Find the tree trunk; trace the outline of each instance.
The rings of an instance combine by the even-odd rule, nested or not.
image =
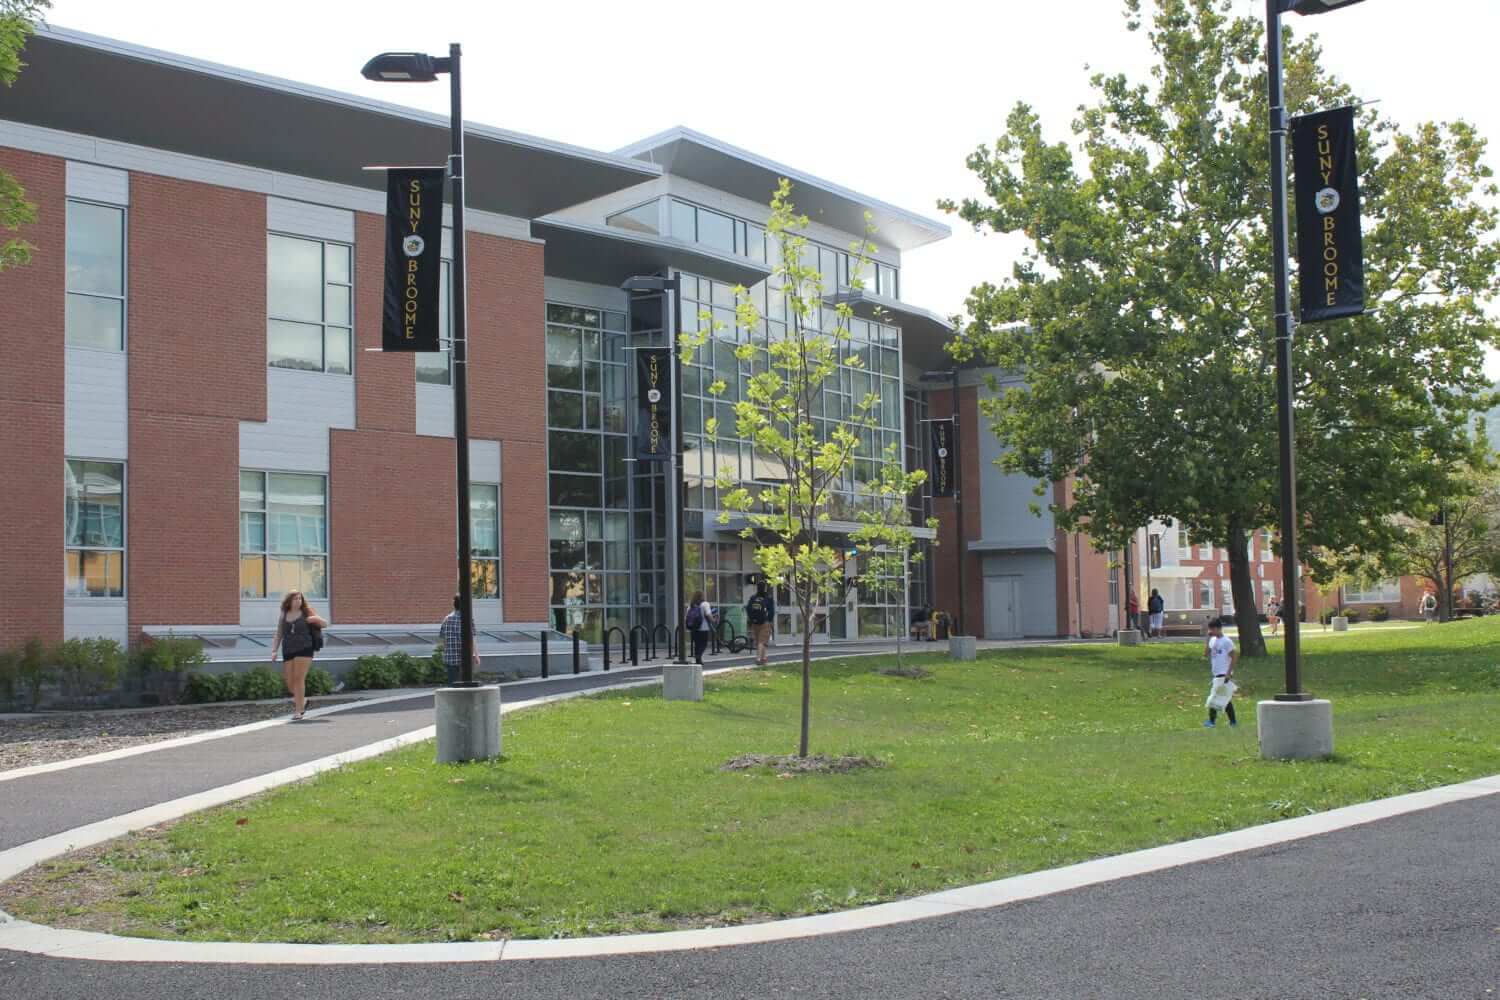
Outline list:
[[[804,614],[802,625],[802,673],[801,718],[798,758],[807,758],[809,750],[810,698],[810,657],[811,635],[811,614]]]
[[[1263,657],[1267,655],[1264,639],[1260,630],[1258,607],[1254,582],[1251,576],[1248,539],[1244,529],[1232,518],[1229,523],[1229,537],[1227,547],[1230,566],[1231,586],[1239,639],[1239,655],[1243,658]]]

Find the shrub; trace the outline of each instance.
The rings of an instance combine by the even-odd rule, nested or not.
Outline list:
[[[443,659],[442,647],[438,646],[428,658],[424,661],[425,669],[424,683],[430,685],[447,685],[447,671]]]
[[[235,676],[235,699],[249,701],[278,699],[286,696],[286,691],[282,677],[266,666],[257,666],[246,672]]]
[[[308,696],[332,694],[335,688],[335,682],[331,674],[325,669],[314,665],[309,670],[306,678],[305,693]]]
[[[1357,609],[1346,609],[1345,614],[1348,620],[1351,624],[1360,620],[1361,612]]]
[[[369,654],[356,660],[354,667],[345,677],[345,686],[351,690],[371,689],[386,689],[398,687],[401,682],[400,673],[385,655]]]
[[[1370,613],[1370,617],[1372,621],[1380,622],[1387,621],[1390,617],[1390,613],[1389,609],[1382,605],[1373,608]]]
[[[237,677],[232,674],[216,675],[192,672],[184,679],[183,700],[192,703],[205,703],[232,700],[237,690]]]
[[[386,656],[386,660],[398,674],[401,686],[408,687],[419,686],[423,684],[426,671],[424,664],[403,651],[396,651]]]
[[[73,638],[59,643],[52,654],[63,689],[69,695],[86,697],[102,693],[113,688],[125,663],[125,652],[117,641],[105,638]]]
[[[20,657],[18,652],[10,649],[0,649],[0,702],[10,702],[15,699],[18,667]]]
[[[16,664],[16,680],[29,702],[30,706],[33,710],[40,704],[42,687],[53,677],[54,670],[47,656],[45,647],[40,639],[35,638],[28,640],[22,647]]]
[[[142,674],[154,672],[175,673],[190,671],[194,668],[206,665],[211,661],[204,652],[202,641],[170,635],[146,639],[137,647],[131,657],[131,667]]]

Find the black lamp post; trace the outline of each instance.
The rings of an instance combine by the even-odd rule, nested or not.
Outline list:
[[[1293,322],[1290,310],[1286,189],[1286,140],[1289,124],[1283,93],[1281,14],[1291,12],[1306,15],[1322,14],[1353,5],[1363,0],[1266,0],[1271,177],[1273,263],[1278,427],[1280,462],[1280,526],[1283,579],[1282,619],[1286,626],[1284,652],[1286,691],[1275,696],[1275,700],[1299,702],[1312,699],[1302,688],[1299,614],[1296,486],[1292,375],[1292,344]]]
[[[462,660],[460,687],[473,687],[474,631],[471,570],[470,480],[467,405],[466,291],[463,146],[464,142],[461,104],[460,45],[452,42],[447,58],[412,52],[383,53],[366,62],[361,74],[367,79],[378,82],[434,82],[440,73],[448,73],[451,83],[451,105],[449,170],[454,237],[453,242],[452,285],[453,303],[452,336],[458,518],[458,591],[460,602]]]
[[[965,547],[962,494],[962,465],[960,445],[959,368],[949,370],[924,372],[921,378],[925,381],[950,380],[952,397],[954,493],[955,502],[958,587],[958,614],[953,635],[963,636],[966,618],[965,609]]]
[[[673,303],[672,318],[667,339],[672,351],[672,385],[673,403],[670,414],[673,445],[668,510],[668,548],[673,558],[668,604],[674,622],[668,626],[670,633],[675,635],[682,629],[676,652],[676,664],[687,664],[686,649],[687,637],[683,626],[684,572],[684,496],[681,362],[677,342],[682,326],[681,271],[669,277],[662,275],[637,275],[626,279],[621,286],[624,291],[663,294],[672,291]]]

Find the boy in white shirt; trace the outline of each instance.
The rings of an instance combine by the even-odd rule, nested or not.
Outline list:
[[[1221,623],[1217,619],[1208,624],[1208,636],[1204,650],[1204,656],[1209,659],[1212,676],[1208,719],[1202,724],[1206,728],[1215,728],[1218,709],[1213,705],[1214,695],[1220,685],[1229,682],[1232,677],[1237,657],[1234,642],[1223,635]],[[1237,727],[1235,711],[1231,702],[1226,699],[1223,707],[1230,726]],[[1232,687],[1229,694],[1232,699]]]

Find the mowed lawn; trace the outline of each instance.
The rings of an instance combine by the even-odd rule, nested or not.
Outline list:
[[[0,907],[26,919],[133,934],[202,940],[429,941],[581,935],[711,925],[833,910],[1041,869],[1500,772],[1500,619],[1459,624],[1341,635],[1307,643],[1305,676],[1311,690],[1334,701],[1338,757],[1325,763],[1270,763],[1258,759],[1254,703],[1280,690],[1279,643],[1270,658],[1241,664],[1240,728],[1202,729],[1208,673],[1198,645],[1052,647],[992,651],[970,665],[931,655],[906,658],[934,671],[921,680],[879,674],[893,659],[853,658],[815,664],[812,747],[816,753],[874,755],[886,765],[850,774],[782,775],[770,770],[724,772],[719,765],[746,752],[786,753],[795,748],[798,680],[794,665],[711,678],[702,704],[663,702],[652,687],[585,698],[506,716],[502,762],[438,767],[430,744],[420,745],[50,865],[0,890]]]

